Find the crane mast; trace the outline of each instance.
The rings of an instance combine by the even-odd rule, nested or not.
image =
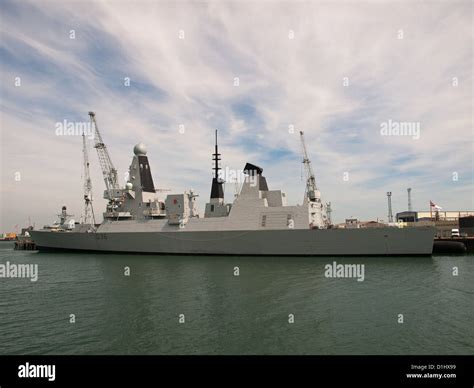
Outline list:
[[[119,186],[117,176],[117,171],[114,166],[112,162],[106,146],[103,141],[100,133],[98,127],[94,112],[89,112],[91,122],[95,129],[95,144],[94,146],[97,150],[99,161],[101,168],[106,188],[107,196],[105,197],[111,201],[116,201],[114,191],[119,190]]]
[[[89,160],[86,140],[84,132],[82,135],[83,145],[84,181],[84,224],[95,225],[95,217],[92,204],[92,182],[90,176]]]
[[[321,202],[320,192],[317,187],[315,176],[310,159],[309,158],[307,150],[303,131],[300,131],[300,136],[303,152],[303,163],[305,167],[306,177],[306,184],[305,201],[308,206],[310,228],[326,228],[330,226],[331,222],[330,218],[331,210],[331,206],[329,202],[325,207]],[[327,213],[329,213],[329,218],[327,214]]]
[[[319,199],[316,183],[315,177],[309,157],[307,151],[304,136],[304,132],[300,130],[300,135],[303,151],[303,163],[305,167],[306,177],[306,195],[309,201],[316,202],[320,202],[320,197]]]

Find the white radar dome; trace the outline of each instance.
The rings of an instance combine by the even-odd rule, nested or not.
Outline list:
[[[138,156],[139,155],[146,155],[147,151],[146,146],[142,143],[138,143],[134,148],[134,154]]]

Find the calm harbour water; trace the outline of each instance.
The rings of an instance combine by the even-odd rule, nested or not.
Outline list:
[[[14,251],[12,243],[1,242],[0,247],[0,262],[38,264],[39,276],[36,282],[25,279],[0,278],[0,354],[374,354],[474,354],[474,256],[459,256],[355,258],[312,258],[212,257],[47,253]],[[365,264],[365,280],[325,278],[324,265],[331,262]],[[130,276],[123,276],[126,265],[131,268]],[[404,324],[398,323],[398,314],[404,314]],[[459,267],[459,276],[453,276],[453,267]],[[239,267],[240,275],[234,277],[234,267]],[[70,324],[70,314],[75,314],[76,322]],[[179,323],[180,314],[184,314],[185,323]],[[289,314],[294,314],[294,323],[289,323]]]

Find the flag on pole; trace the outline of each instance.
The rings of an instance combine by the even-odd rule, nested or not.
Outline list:
[[[437,205],[430,200],[430,208],[434,208],[436,210],[442,210],[442,207]]]

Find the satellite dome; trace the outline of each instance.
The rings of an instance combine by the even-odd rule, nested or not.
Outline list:
[[[133,186],[134,185],[130,182],[127,182],[126,185],[126,189],[128,190],[132,190]]]
[[[141,142],[136,145],[135,144],[134,150],[134,154],[138,156],[139,155],[146,155],[147,152],[146,147],[143,143],[142,144]]]

